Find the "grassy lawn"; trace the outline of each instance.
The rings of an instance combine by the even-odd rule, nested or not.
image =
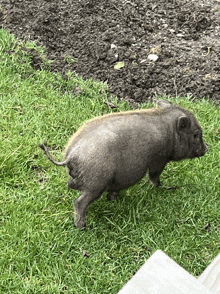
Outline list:
[[[166,186],[179,186],[177,190],[155,189],[150,185],[147,177],[129,189],[122,191],[115,202],[108,202],[105,195],[89,207],[86,220],[87,230],[79,230],[74,226],[73,211],[73,200],[79,196],[79,192],[67,189],[68,174],[66,168],[54,166],[44,155],[38,144],[46,140],[53,149],[52,154],[58,160],[62,160],[62,151],[69,138],[87,119],[113,111],[103,102],[111,99],[106,95],[107,85],[89,80],[85,81],[71,73],[67,73],[68,79],[64,80],[59,75],[51,74],[47,70],[35,71],[31,66],[31,55],[24,49],[25,45],[15,41],[13,37],[4,31],[0,30],[0,152],[0,175],[1,179],[0,194],[0,293],[63,293],[117,293],[122,287],[143,264],[155,250],[161,249],[185,269],[195,276],[199,275],[220,251],[220,227],[219,222],[220,200],[220,122],[220,108],[205,99],[195,104],[187,99],[168,99],[183,107],[193,110],[203,129],[205,142],[209,143],[209,150],[205,156],[199,159],[189,160],[168,164],[161,177],[162,183]],[[119,107],[115,111],[128,110],[129,106],[124,102],[120,104],[110,100]],[[76,87],[80,88],[78,96],[74,94]],[[83,249],[87,252],[90,257],[83,256]],[[27,48],[33,48],[34,44],[27,44]]]

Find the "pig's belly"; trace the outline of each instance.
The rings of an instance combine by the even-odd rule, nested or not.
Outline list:
[[[146,165],[144,166],[135,166],[128,168],[121,168],[115,172],[114,176],[107,190],[110,192],[118,191],[124,189],[125,189],[133,185],[144,177],[148,169]]]

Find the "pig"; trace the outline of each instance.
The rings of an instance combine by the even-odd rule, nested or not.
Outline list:
[[[44,144],[39,145],[43,150],[50,161],[59,166],[67,166],[69,170],[69,176],[68,187],[81,191],[81,195],[74,201],[74,222],[77,228],[83,228],[85,224],[86,211],[90,204],[99,198],[103,192],[108,192],[108,198],[114,201],[120,190],[128,188],[143,178],[148,170],[151,183],[156,187],[161,186],[160,180],[160,176],[166,165],[170,161],[178,161],[184,159],[200,157],[204,155],[208,149],[208,144],[203,143],[202,134],[202,130],[198,122],[193,113],[189,111],[164,100],[160,100],[157,108],[135,110],[108,114],[89,120],[70,138],[65,150],[65,160],[61,162],[55,161]]]

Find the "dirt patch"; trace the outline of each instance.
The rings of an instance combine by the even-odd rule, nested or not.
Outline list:
[[[82,0],[77,1],[65,0],[61,1],[29,0],[18,1],[14,0],[1,0],[0,24],[21,40],[35,40],[47,48],[47,57],[55,61],[51,68],[53,72],[65,73],[67,69],[75,71],[86,79],[91,77],[108,83],[110,91],[120,98],[130,101],[141,102],[152,99],[157,95],[165,94],[174,96],[179,95],[201,98],[207,96],[220,104],[220,12],[220,2],[212,0],[208,2],[204,0],[194,1],[190,0],[133,0],[129,1],[123,0],[116,1],[110,0]],[[121,69],[115,69],[115,65],[121,61]]]

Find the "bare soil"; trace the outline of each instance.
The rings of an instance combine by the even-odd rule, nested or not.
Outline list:
[[[204,0],[117,0],[52,0],[1,0],[0,25],[12,33],[21,40],[34,40],[47,48],[47,59],[54,60],[50,71],[61,72],[64,76],[67,70],[74,71],[85,79],[91,78],[108,83],[110,92],[115,94],[120,99],[125,99],[131,103],[151,100],[158,95],[189,96],[193,99],[208,97],[220,105],[220,2],[212,0],[208,1]],[[34,56],[32,65],[36,68],[40,68],[40,59]],[[124,66],[119,69],[113,67],[119,62],[123,62]],[[154,61],[149,59],[149,54],[158,59]]]

